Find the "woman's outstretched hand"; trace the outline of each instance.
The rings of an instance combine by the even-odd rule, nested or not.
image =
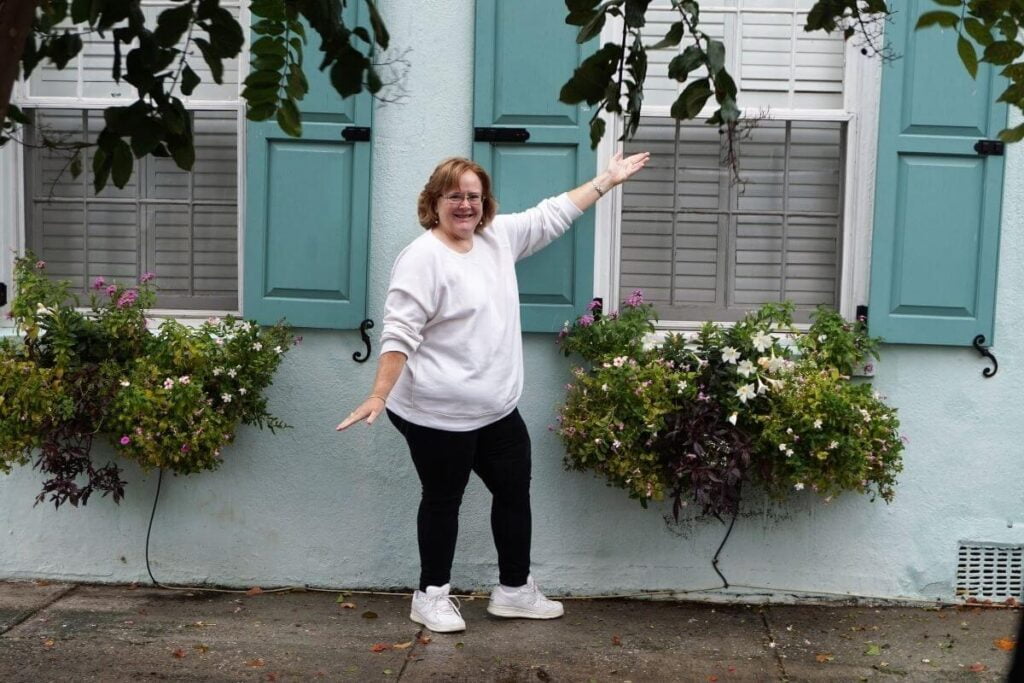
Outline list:
[[[609,180],[612,184],[617,185],[625,181],[645,166],[650,158],[650,152],[642,152],[623,158],[623,154],[620,150],[611,159],[606,171]]]
[[[356,423],[365,419],[367,424],[371,425],[384,410],[385,406],[385,402],[380,398],[372,395],[361,404],[340,423],[336,426],[336,431],[341,431]]]

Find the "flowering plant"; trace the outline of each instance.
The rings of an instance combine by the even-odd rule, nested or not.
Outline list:
[[[193,329],[169,319],[154,332],[150,330],[145,310],[155,302],[154,275],[145,273],[137,285],[128,287],[98,278],[92,284],[89,312],[77,310],[78,298],[69,294],[67,282],[52,281],[44,275],[45,263],[29,255],[15,261],[16,294],[9,313],[23,334],[23,341],[0,340],[0,471],[9,472],[12,466],[28,464],[37,452],[35,466],[47,476],[37,502],[49,497],[58,507],[65,502],[85,504],[94,490],[121,500],[124,486],[117,464],[95,465],[91,449],[95,436],[105,437],[119,454],[147,468],[162,467],[181,475],[219,467],[223,447],[232,442],[239,422],[274,429],[287,426],[268,412],[264,394],[294,337],[284,323],[266,328],[232,317],[212,318]]]
[[[808,333],[798,334],[792,325],[792,304],[768,304],[729,327],[706,322],[698,332],[667,335],[661,343],[644,346],[644,336],[652,330],[653,311],[637,290],[615,315],[595,316],[592,310],[564,328],[558,339],[566,353],[579,353],[589,366],[576,368],[560,413],[558,431],[566,447],[566,467],[578,470],[591,469],[644,504],[670,496],[675,515],[692,500],[706,516],[736,513],[745,481],[756,483],[778,499],[807,487],[829,498],[846,490],[873,492],[891,501],[903,450],[896,415],[867,384],[850,381],[853,366],[867,355],[878,357],[878,340],[868,337],[863,321],[850,323],[828,308],[819,308]]]

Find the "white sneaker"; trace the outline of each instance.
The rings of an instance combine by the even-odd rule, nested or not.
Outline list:
[[[413,595],[410,619],[415,622],[424,625],[430,630],[436,632],[450,632],[463,631],[466,627],[459,608],[457,598],[449,596],[450,584],[446,584],[442,586],[428,586],[425,592],[417,590]]]
[[[564,615],[564,609],[562,603],[547,599],[540,591],[531,575],[524,586],[512,588],[500,585],[492,591],[487,609],[490,614],[501,617],[541,619],[552,619]]]

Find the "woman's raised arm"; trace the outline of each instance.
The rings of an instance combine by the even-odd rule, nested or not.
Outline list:
[[[629,178],[645,166],[650,157],[650,152],[642,152],[623,158],[622,152],[618,152],[612,157],[606,170],[590,181],[568,192],[569,198],[581,211],[585,211],[606,193]]]

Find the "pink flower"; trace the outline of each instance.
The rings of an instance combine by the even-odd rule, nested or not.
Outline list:
[[[138,296],[137,290],[130,289],[123,292],[116,304],[119,309],[132,305],[137,300]]]
[[[109,297],[113,297],[116,293],[118,288],[114,285],[109,285],[106,289],[106,293]]]
[[[129,436],[123,434],[119,441],[119,443],[123,446],[125,446],[129,444],[131,440]]]
[[[140,278],[140,283],[146,283],[152,281],[156,277],[154,273],[150,272],[145,272]]]
[[[638,289],[632,293],[628,299],[624,302],[626,306],[634,308],[640,306],[643,302],[643,297],[642,290]]]
[[[190,451],[190,446],[187,444],[183,444],[180,449],[181,452],[186,453]]]
[[[106,285],[105,279],[101,275],[94,280],[92,287],[93,289],[98,290],[103,289]]]
[[[593,299],[588,303],[586,307],[588,311],[593,311],[601,308],[601,301],[597,299]]]
[[[35,264],[35,268],[40,270],[45,269],[46,265],[46,262],[42,260],[38,260]]]
[[[594,320],[593,316],[589,314],[585,314],[579,318],[579,324],[584,327],[587,327],[593,324]]]

